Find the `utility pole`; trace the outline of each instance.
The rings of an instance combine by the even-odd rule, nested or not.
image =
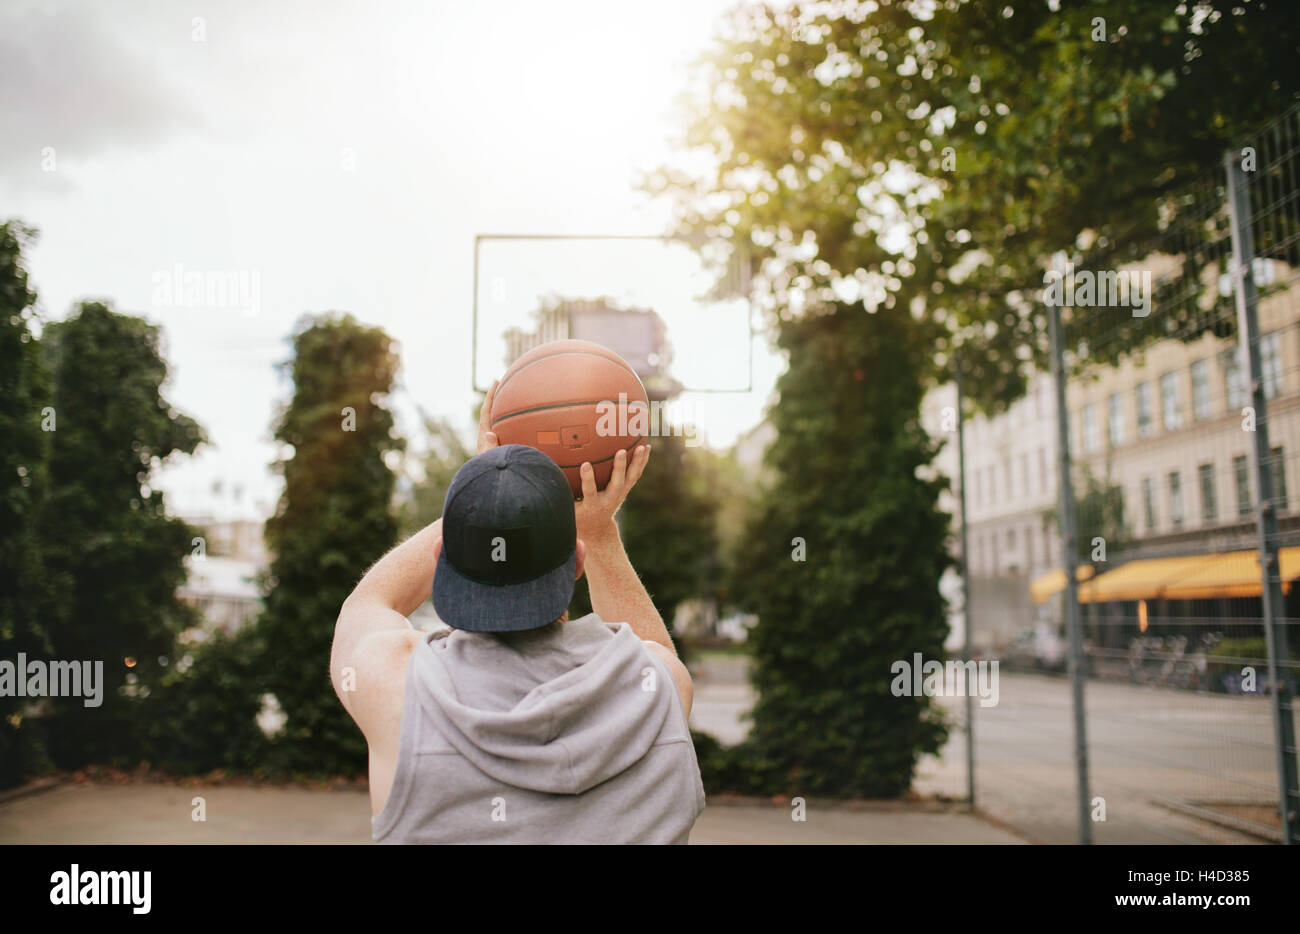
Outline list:
[[[1228,188],[1232,251],[1236,267],[1233,286],[1238,322],[1239,352],[1246,366],[1254,416],[1250,457],[1259,494],[1257,505],[1257,549],[1262,578],[1261,593],[1268,658],[1268,680],[1271,697],[1279,790],[1279,805],[1283,844],[1300,844],[1300,789],[1297,782],[1297,750],[1294,744],[1293,699],[1290,689],[1288,642],[1278,554],[1278,528],[1274,497],[1266,398],[1259,345],[1258,296],[1253,277],[1254,250],[1248,180],[1233,151],[1226,152],[1224,162]]]
[[[971,654],[971,632],[973,620],[971,598],[966,486],[964,434],[964,400],[962,362],[960,352],[954,354],[958,459],[961,567],[963,594],[963,668],[969,677]],[[975,805],[975,782],[973,724],[974,710],[971,691],[968,684],[964,699],[966,723],[968,787],[968,803],[972,809]]]
[[[1077,588],[1077,534],[1074,496],[1072,491],[1068,417],[1066,402],[1067,375],[1064,362],[1064,344],[1059,306],[1046,300],[1051,347],[1058,433],[1058,512],[1065,586],[1063,594],[1063,607],[1070,648],[1069,664],[1074,722],[1078,804],[1079,844],[1092,844],[1084,687],[1085,668]]]

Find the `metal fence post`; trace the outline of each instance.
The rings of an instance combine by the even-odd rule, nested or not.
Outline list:
[[[968,664],[971,659],[971,634],[972,624],[969,551],[968,546],[966,482],[964,432],[964,399],[961,354],[954,354],[955,372],[959,491],[961,567],[963,594],[963,670],[970,672]],[[975,787],[973,729],[974,712],[971,692],[968,684],[965,695],[968,785],[968,802],[972,809],[975,805]]]
[[[1062,561],[1065,578],[1063,607],[1070,647],[1069,671],[1072,691],[1078,800],[1079,844],[1092,844],[1084,688],[1085,672],[1077,588],[1077,536],[1074,495],[1072,490],[1066,393],[1067,374],[1064,363],[1064,343],[1061,331],[1060,310],[1052,301],[1046,300],[1051,347],[1057,422],[1059,528],[1062,545]]]
[[[1279,809],[1284,844],[1300,844],[1300,790],[1297,786],[1297,767],[1289,676],[1282,667],[1290,660],[1278,554],[1278,526],[1274,501],[1266,399],[1259,344],[1258,299],[1252,271],[1254,248],[1248,180],[1231,149],[1224,156],[1230,217],[1232,252],[1236,264],[1233,287],[1238,323],[1238,342],[1246,366],[1255,420],[1250,456],[1258,492],[1257,513],[1258,554],[1262,578],[1262,600],[1268,659],[1268,679],[1271,692],[1279,790]]]

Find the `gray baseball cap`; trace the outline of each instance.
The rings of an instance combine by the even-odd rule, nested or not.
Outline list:
[[[435,570],[432,604],[440,619],[453,628],[479,632],[502,632],[534,629],[551,623],[566,611],[574,590],[576,565],[576,529],[572,491],[563,471],[546,455],[527,445],[512,444],[495,447],[469,460],[456,472],[445,500],[442,521],[442,549]]]

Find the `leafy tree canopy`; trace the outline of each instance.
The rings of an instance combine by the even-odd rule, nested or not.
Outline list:
[[[1023,393],[1026,370],[1047,353],[1043,315],[1034,313],[1049,257],[1063,250],[1081,267],[1102,262],[1122,245],[1126,261],[1142,260],[1187,207],[1176,195],[1189,178],[1220,170],[1224,150],[1245,132],[1285,111],[1300,96],[1300,5],[1272,0],[1018,2],[1014,0],[871,1],[740,6],[715,50],[702,62],[682,144],[688,160],[665,167],[645,180],[647,190],[668,194],[676,206],[678,232],[689,238],[731,242],[755,257],[757,296],[778,323],[821,303],[844,300],[909,309],[946,366],[946,350],[964,343],[972,393],[986,407],[997,408]],[[1223,316],[1202,317],[1193,297],[1164,313],[1126,322],[1132,333],[1105,345],[1116,356],[1146,340],[1174,334],[1192,340]],[[1192,256],[1182,274],[1196,281],[1200,259]],[[1281,231],[1275,249],[1295,240],[1295,231]],[[1077,344],[1090,339],[1086,326],[1071,330]]]

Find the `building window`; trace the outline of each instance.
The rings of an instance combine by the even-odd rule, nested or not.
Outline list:
[[[1108,435],[1110,446],[1115,447],[1122,445],[1124,441],[1124,428],[1121,396],[1117,393],[1109,395],[1108,404]]]
[[[1191,369],[1194,419],[1201,420],[1211,416],[1211,406],[1209,382],[1209,362],[1206,358],[1193,363]]]
[[[1277,331],[1261,337],[1260,347],[1261,377],[1266,398],[1272,398],[1278,394],[1281,386],[1281,365],[1280,340]]]
[[[1093,453],[1099,449],[1099,438],[1096,414],[1096,405],[1089,403],[1083,407],[1082,415],[1083,429],[1083,448],[1086,453]]]
[[[1248,456],[1242,455],[1233,459],[1238,514],[1243,516],[1251,513],[1251,497]]]
[[[1282,447],[1272,448],[1272,467],[1273,501],[1277,510],[1283,512],[1288,510],[1288,495],[1285,470],[1284,453]]]
[[[1137,420],[1138,436],[1143,438],[1151,436],[1152,431],[1152,413],[1150,383],[1142,382],[1136,388]]]
[[[1184,517],[1181,476],[1177,470],[1168,474],[1168,483],[1170,499],[1170,515],[1172,524],[1176,527],[1181,527]]]
[[[1236,348],[1223,352],[1222,359],[1225,375],[1225,388],[1228,407],[1230,411],[1238,411],[1246,405],[1245,385],[1239,355]]]
[[[1198,475],[1200,490],[1202,519],[1208,522],[1217,519],[1217,504],[1214,480],[1214,469],[1213,464],[1199,464]]]
[[[1031,491],[1029,461],[1028,454],[1020,454],[1020,477],[1021,487],[1020,491],[1021,495],[1028,495]]]
[[[1173,372],[1162,374],[1161,381],[1162,407],[1162,422],[1164,430],[1170,430],[1178,428],[1180,424],[1180,414],[1177,381],[1177,374]]]
[[[1276,263],[1261,257],[1256,257],[1251,264],[1252,277],[1257,288],[1273,284],[1277,278]],[[1229,271],[1221,274],[1218,281],[1220,295],[1225,297],[1233,295],[1233,281],[1236,275],[1237,264],[1235,257],[1229,256],[1226,264]]]
[[[1051,487],[1047,452],[1046,448],[1039,448],[1039,455],[1040,481],[1040,492],[1047,492]]]
[[[1025,544],[1024,548],[1025,558],[1026,569],[1034,564],[1034,530],[1032,526],[1026,526],[1025,531]]]
[[[1154,484],[1151,477],[1143,477],[1142,482],[1142,489],[1145,524],[1148,532],[1154,531],[1156,526],[1156,512],[1155,507]]]
[[[1011,501],[1012,497],[1012,462],[1008,456],[1003,462],[1004,495],[1007,501]]]

